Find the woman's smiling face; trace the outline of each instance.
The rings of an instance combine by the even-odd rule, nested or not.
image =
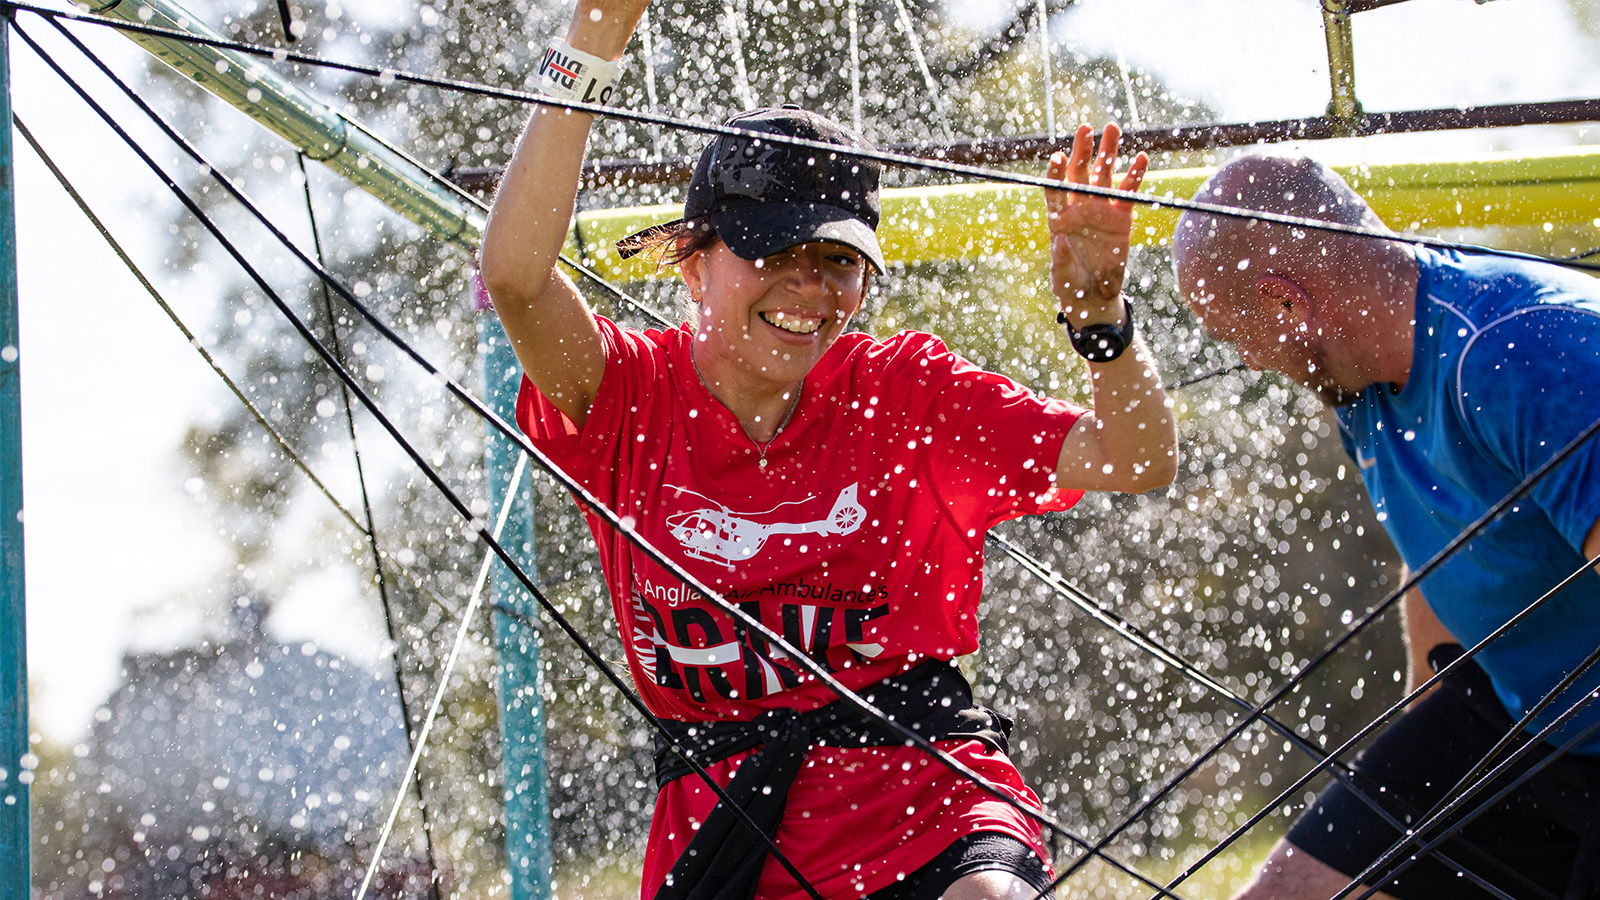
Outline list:
[[[743,260],[719,242],[682,262],[682,274],[700,313],[696,329],[697,361],[703,368],[732,366],[743,376],[788,385],[803,379],[861,308],[867,286],[869,264],[857,250],[836,243],[806,243],[756,261]]]

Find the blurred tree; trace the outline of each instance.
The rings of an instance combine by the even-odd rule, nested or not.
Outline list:
[[[1600,40],[1600,9],[1587,0],[1567,0],[1567,4],[1572,12],[1573,18],[1577,25],[1593,39]]]

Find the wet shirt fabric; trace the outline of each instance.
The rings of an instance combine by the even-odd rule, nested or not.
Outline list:
[[[1377,384],[1337,412],[1346,448],[1356,460],[1380,519],[1409,567],[1419,568],[1600,417],[1600,281],[1550,265],[1417,248],[1419,275],[1413,364],[1403,390]],[[1600,513],[1600,440],[1590,440],[1534,486],[1529,494],[1420,583],[1422,593],[1445,626],[1466,647],[1475,644],[1582,566],[1581,544]],[[1518,718],[1600,644],[1600,576],[1591,571],[1477,656],[1507,711]],[[1591,671],[1532,723],[1534,732],[1600,683],[1600,671]],[[1600,705],[1593,705],[1553,738],[1553,744],[1600,720]],[[1579,752],[1600,755],[1600,734],[1580,745]]]
[[[1082,410],[970,365],[929,334],[903,333],[882,342],[859,333],[842,336],[807,377],[789,422],[769,445],[760,448],[700,382],[688,357],[693,336],[687,328],[637,333],[601,319],[608,363],[589,418],[580,432],[524,380],[517,421],[535,442],[583,486],[698,579],[747,611],[854,691],[906,671],[923,658],[948,659],[975,651],[985,531],[1007,518],[1070,507],[1081,494],[1053,489],[1051,477],[1063,440]],[[808,755],[791,790],[777,844],[824,896],[859,896],[895,881],[970,831],[999,831],[1038,844],[1038,826],[910,747],[817,747]],[[741,627],[588,512],[634,681],[655,714],[676,721],[750,720],[771,709],[814,710],[837,698],[778,648]],[[716,800],[694,777],[672,781],[658,796],[642,892],[649,898]],[[1038,805],[1005,755],[977,741],[944,741],[939,744],[1022,802]],[[762,875],[760,897],[805,897],[789,875],[770,859]],[[710,767],[725,784],[745,753]]]

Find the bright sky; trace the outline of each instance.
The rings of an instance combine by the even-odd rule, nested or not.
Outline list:
[[[83,219],[25,143],[17,140],[29,653],[35,720],[59,741],[81,736],[96,705],[115,687],[124,649],[174,646],[196,632],[197,624],[185,600],[227,578],[215,526],[186,491],[177,455],[187,426],[233,400]],[[1580,33],[1564,0],[1413,0],[1356,17],[1357,90],[1369,111],[1524,101],[1600,97],[1595,40]],[[1208,101],[1228,121],[1320,114],[1329,92],[1320,17],[1314,0],[1082,0],[1051,24],[1058,42],[1091,53],[1120,53],[1131,66],[1153,70],[1181,93]],[[205,322],[209,304],[206,273],[181,279],[160,267],[172,203],[148,179],[107,148],[114,139],[13,37],[12,88],[15,109],[192,325]],[[326,646],[370,659],[379,652],[374,604],[337,578],[284,597],[271,625],[285,639],[316,638]],[[1600,142],[1600,129],[1567,127],[1469,136],[1446,134],[1357,142],[1312,150],[1342,158],[1443,158],[1482,151]],[[112,35],[97,43],[124,76],[138,73],[142,51]]]

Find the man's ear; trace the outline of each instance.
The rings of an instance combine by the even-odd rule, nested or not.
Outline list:
[[[1311,298],[1298,284],[1280,275],[1266,274],[1257,278],[1254,284],[1254,295],[1262,310],[1272,315],[1280,315],[1293,327],[1310,321],[1312,317]]]

